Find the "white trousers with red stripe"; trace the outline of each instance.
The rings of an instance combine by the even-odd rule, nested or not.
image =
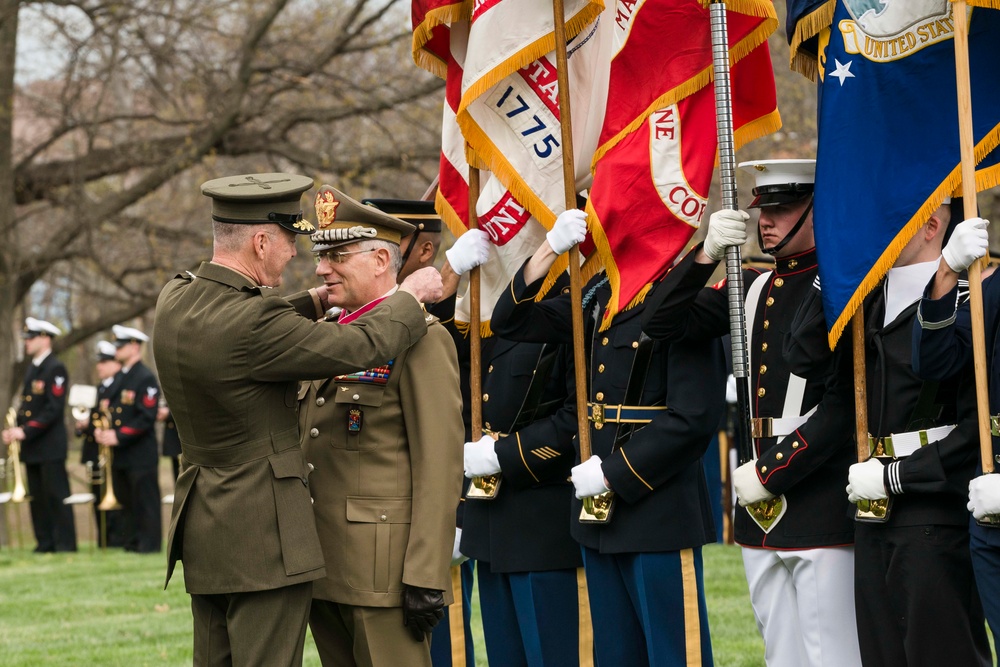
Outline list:
[[[765,659],[768,667],[852,667],[861,665],[857,634],[854,598],[854,560],[853,547],[830,547],[801,550],[778,550],[754,548],[742,548],[743,560],[756,622],[765,644]]]

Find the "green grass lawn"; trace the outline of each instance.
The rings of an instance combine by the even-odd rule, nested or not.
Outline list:
[[[77,554],[31,554],[30,545],[0,550],[0,666],[37,667],[41,665],[90,665],[139,667],[145,665],[191,665],[191,619],[189,603],[179,571],[169,589],[163,590],[165,559],[162,555],[136,555],[116,550],[100,551],[83,542]],[[763,666],[763,646],[755,628],[742,569],[739,548],[715,545],[704,548],[706,586],[716,666]],[[479,665],[487,665],[476,606],[474,624]],[[305,665],[319,666],[319,660],[309,637],[307,641]]]

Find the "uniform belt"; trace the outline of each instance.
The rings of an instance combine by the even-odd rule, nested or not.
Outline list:
[[[801,426],[808,420],[810,415],[805,416],[780,418],[751,418],[751,437],[757,439],[761,438],[782,437],[789,435]]]
[[[925,430],[921,430],[892,434],[879,438],[869,436],[869,449],[879,455],[887,455],[896,458],[903,458],[908,456],[924,446],[942,439],[954,430],[955,425],[945,425]]]
[[[201,447],[182,442],[182,447],[184,459],[187,464],[208,467],[223,467],[239,465],[267,457],[284,450],[299,447],[297,439],[282,438],[277,437],[280,433],[253,441],[227,447]]]
[[[589,420],[599,426],[605,423],[633,423],[644,424],[648,423],[661,412],[668,408],[664,406],[642,406],[610,405],[599,403],[588,402],[587,415]]]

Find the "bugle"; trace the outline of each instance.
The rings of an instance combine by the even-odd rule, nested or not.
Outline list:
[[[98,506],[98,510],[107,511],[121,509],[121,505],[114,494],[112,471],[113,450],[111,446],[100,444],[98,464],[101,480],[104,484],[104,491],[101,501]],[[107,408],[101,407],[100,416],[95,422],[96,428],[107,429],[111,427],[111,418]]]
[[[18,440],[12,440],[8,445],[8,460],[13,469],[14,486],[11,492],[10,502],[21,503],[27,498],[21,467],[20,454],[20,448],[21,442]],[[5,425],[8,429],[17,427],[17,412],[15,408],[11,407],[6,416]]]

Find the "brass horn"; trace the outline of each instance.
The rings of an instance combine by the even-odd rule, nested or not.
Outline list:
[[[97,404],[97,390],[96,386],[90,385],[78,385],[71,386],[67,400],[70,407],[72,415],[76,421],[82,421],[87,420],[90,415],[92,410]]]
[[[101,501],[98,506],[98,510],[107,511],[121,509],[121,505],[114,494],[112,473],[113,447],[101,444],[98,465],[105,488]],[[107,408],[101,408],[100,413],[101,415],[96,426],[102,429],[110,429],[111,418]]]
[[[8,459],[13,469],[14,486],[11,495],[11,502],[20,503],[24,501],[27,497],[21,468],[20,455],[20,448],[21,442],[18,440],[12,440],[8,446]],[[5,424],[6,428],[13,428],[17,427],[17,412],[15,408],[11,407],[6,415]]]

